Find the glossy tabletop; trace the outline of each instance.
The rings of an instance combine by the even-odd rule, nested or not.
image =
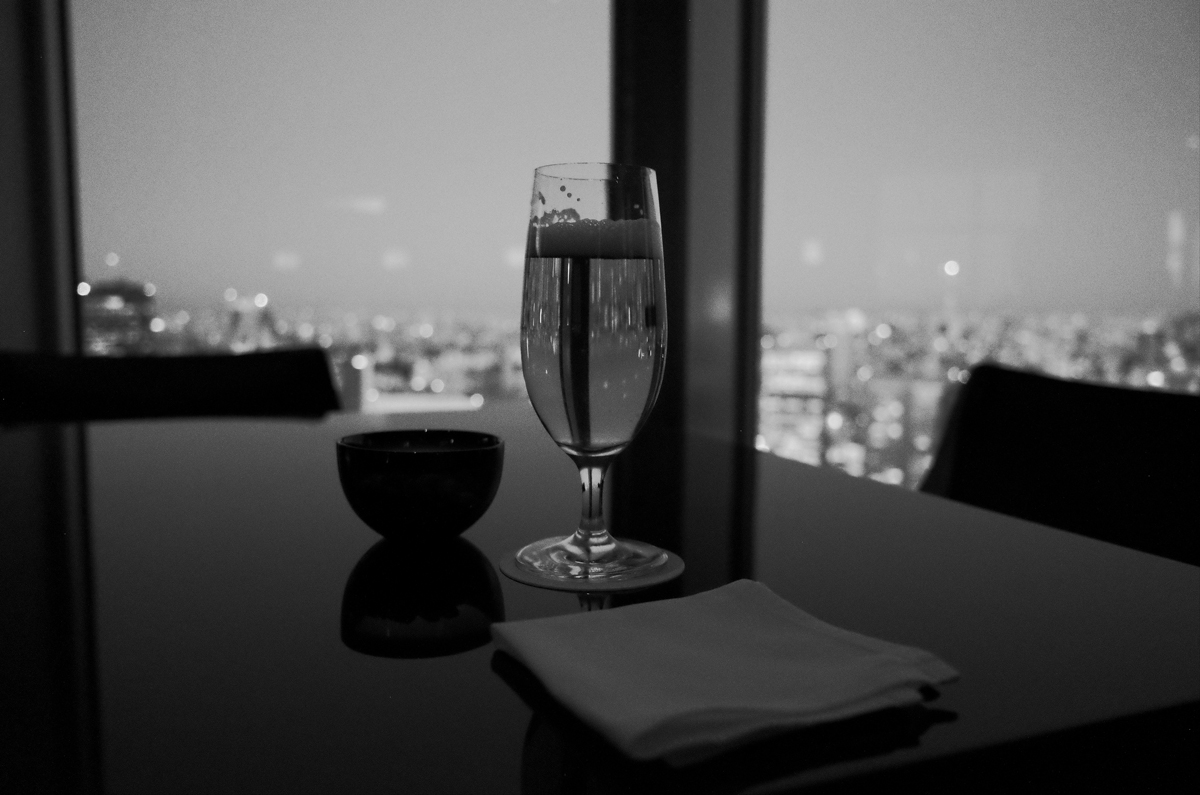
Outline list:
[[[496,671],[491,644],[441,658],[395,659],[365,655],[343,645],[338,628],[347,578],[378,537],[351,512],[338,483],[334,441],[350,433],[394,428],[453,427],[496,432],[506,443],[503,480],[492,507],[464,536],[492,562],[530,540],[572,530],[579,511],[576,469],[541,430],[528,404],[512,402],[465,414],[392,416],[338,415],[321,422],[209,420],[95,423],[86,432],[104,785],[108,792],[492,792],[606,790],[575,775],[538,769],[547,759],[530,707]],[[935,703],[940,720],[906,743],[814,760],[800,734],[776,746],[770,771],[724,778],[723,789],[786,790],[847,780],[998,748],[1024,754],[1018,741],[1200,701],[1200,569],[936,498],[758,454],[750,575],[817,618],[851,630],[935,652],[963,674]],[[509,620],[576,612],[577,597],[502,581],[504,611]]]

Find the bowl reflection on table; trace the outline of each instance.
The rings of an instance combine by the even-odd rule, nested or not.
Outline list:
[[[452,430],[404,430],[358,434],[342,438],[337,444],[338,472],[343,491],[355,513],[369,526],[383,537],[411,544],[440,544],[463,532],[482,516],[493,500],[501,480],[504,442],[492,434]]]
[[[341,637],[347,647],[369,655],[396,658],[442,657],[482,646],[490,641],[490,624],[504,620],[503,599],[495,568],[475,546],[460,538],[454,538],[432,556],[414,554],[410,548],[389,540],[380,541],[359,560],[346,583],[341,612]]]

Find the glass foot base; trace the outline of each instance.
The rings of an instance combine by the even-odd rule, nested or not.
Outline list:
[[[666,563],[667,557],[665,552],[651,545],[632,541],[613,540],[602,548],[589,550],[574,543],[575,535],[545,539],[528,545],[516,553],[518,566],[532,573],[557,579],[617,580],[628,579],[647,574]]]
[[[679,577],[684,569],[683,561],[675,554],[641,542],[615,540],[600,554],[587,559],[580,554],[581,550],[571,542],[573,535],[546,539],[528,545],[500,562],[501,571],[507,576],[522,583],[548,589],[593,592],[640,590]]]

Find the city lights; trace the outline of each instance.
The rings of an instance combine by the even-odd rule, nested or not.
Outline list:
[[[891,467],[876,475],[872,475],[872,478],[888,484],[899,485],[903,483],[904,479],[904,474],[903,470],[897,467]]]
[[[785,457],[915,489],[921,483],[937,452],[939,427],[958,386],[969,382],[973,365],[986,361],[1052,375],[1137,387],[1200,393],[1200,314],[1192,313],[1170,318],[1089,318],[1080,314],[1014,317],[979,313],[940,314],[890,313],[888,322],[865,322],[847,312],[813,316],[778,326],[768,323],[762,335],[775,338],[774,348],[763,351],[758,446]],[[826,343],[836,330],[843,343],[834,349]]]
[[[959,386],[969,381],[972,367],[985,361],[1067,377],[1138,387],[1200,393],[1200,315],[1090,319],[1081,314],[1016,317],[950,310],[937,313],[888,312],[885,319],[859,310],[820,313],[786,325],[765,324],[759,336],[761,386],[755,448],[814,465],[835,467],[853,475],[911,487],[918,486],[937,453],[939,428]],[[152,284],[118,279],[77,283],[85,330],[85,350],[92,354],[185,354],[207,351],[244,352],[318,344],[326,350],[346,407],[378,414],[412,411],[464,411],[480,409],[486,402],[524,396],[518,323],[405,313],[332,312],[269,306],[265,293],[241,296],[230,286],[221,305],[162,313],[155,307],[163,292]]]

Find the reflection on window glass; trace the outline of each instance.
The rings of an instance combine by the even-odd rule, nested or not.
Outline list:
[[[609,10],[606,1],[509,0],[503,3],[286,0],[248,3],[89,0],[72,3],[85,279],[78,287],[85,320],[85,345],[90,354],[241,352],[284,346],[319,345],[330,350],[347,405],[378,411],[470,408],[524,390],[516,341],[529,190],[536,165],[609,158]]]
[[[894,484],[918,485],[936,448],[939,418],[973,365],[985,359],[1059,376],[1154,389],[1200,392],[1200,55],[1200,6],[1187,0],[1138,3],[1090,0],[934,1],[810,0],[770,4],[764,250],[764,318],[759,448]]]

